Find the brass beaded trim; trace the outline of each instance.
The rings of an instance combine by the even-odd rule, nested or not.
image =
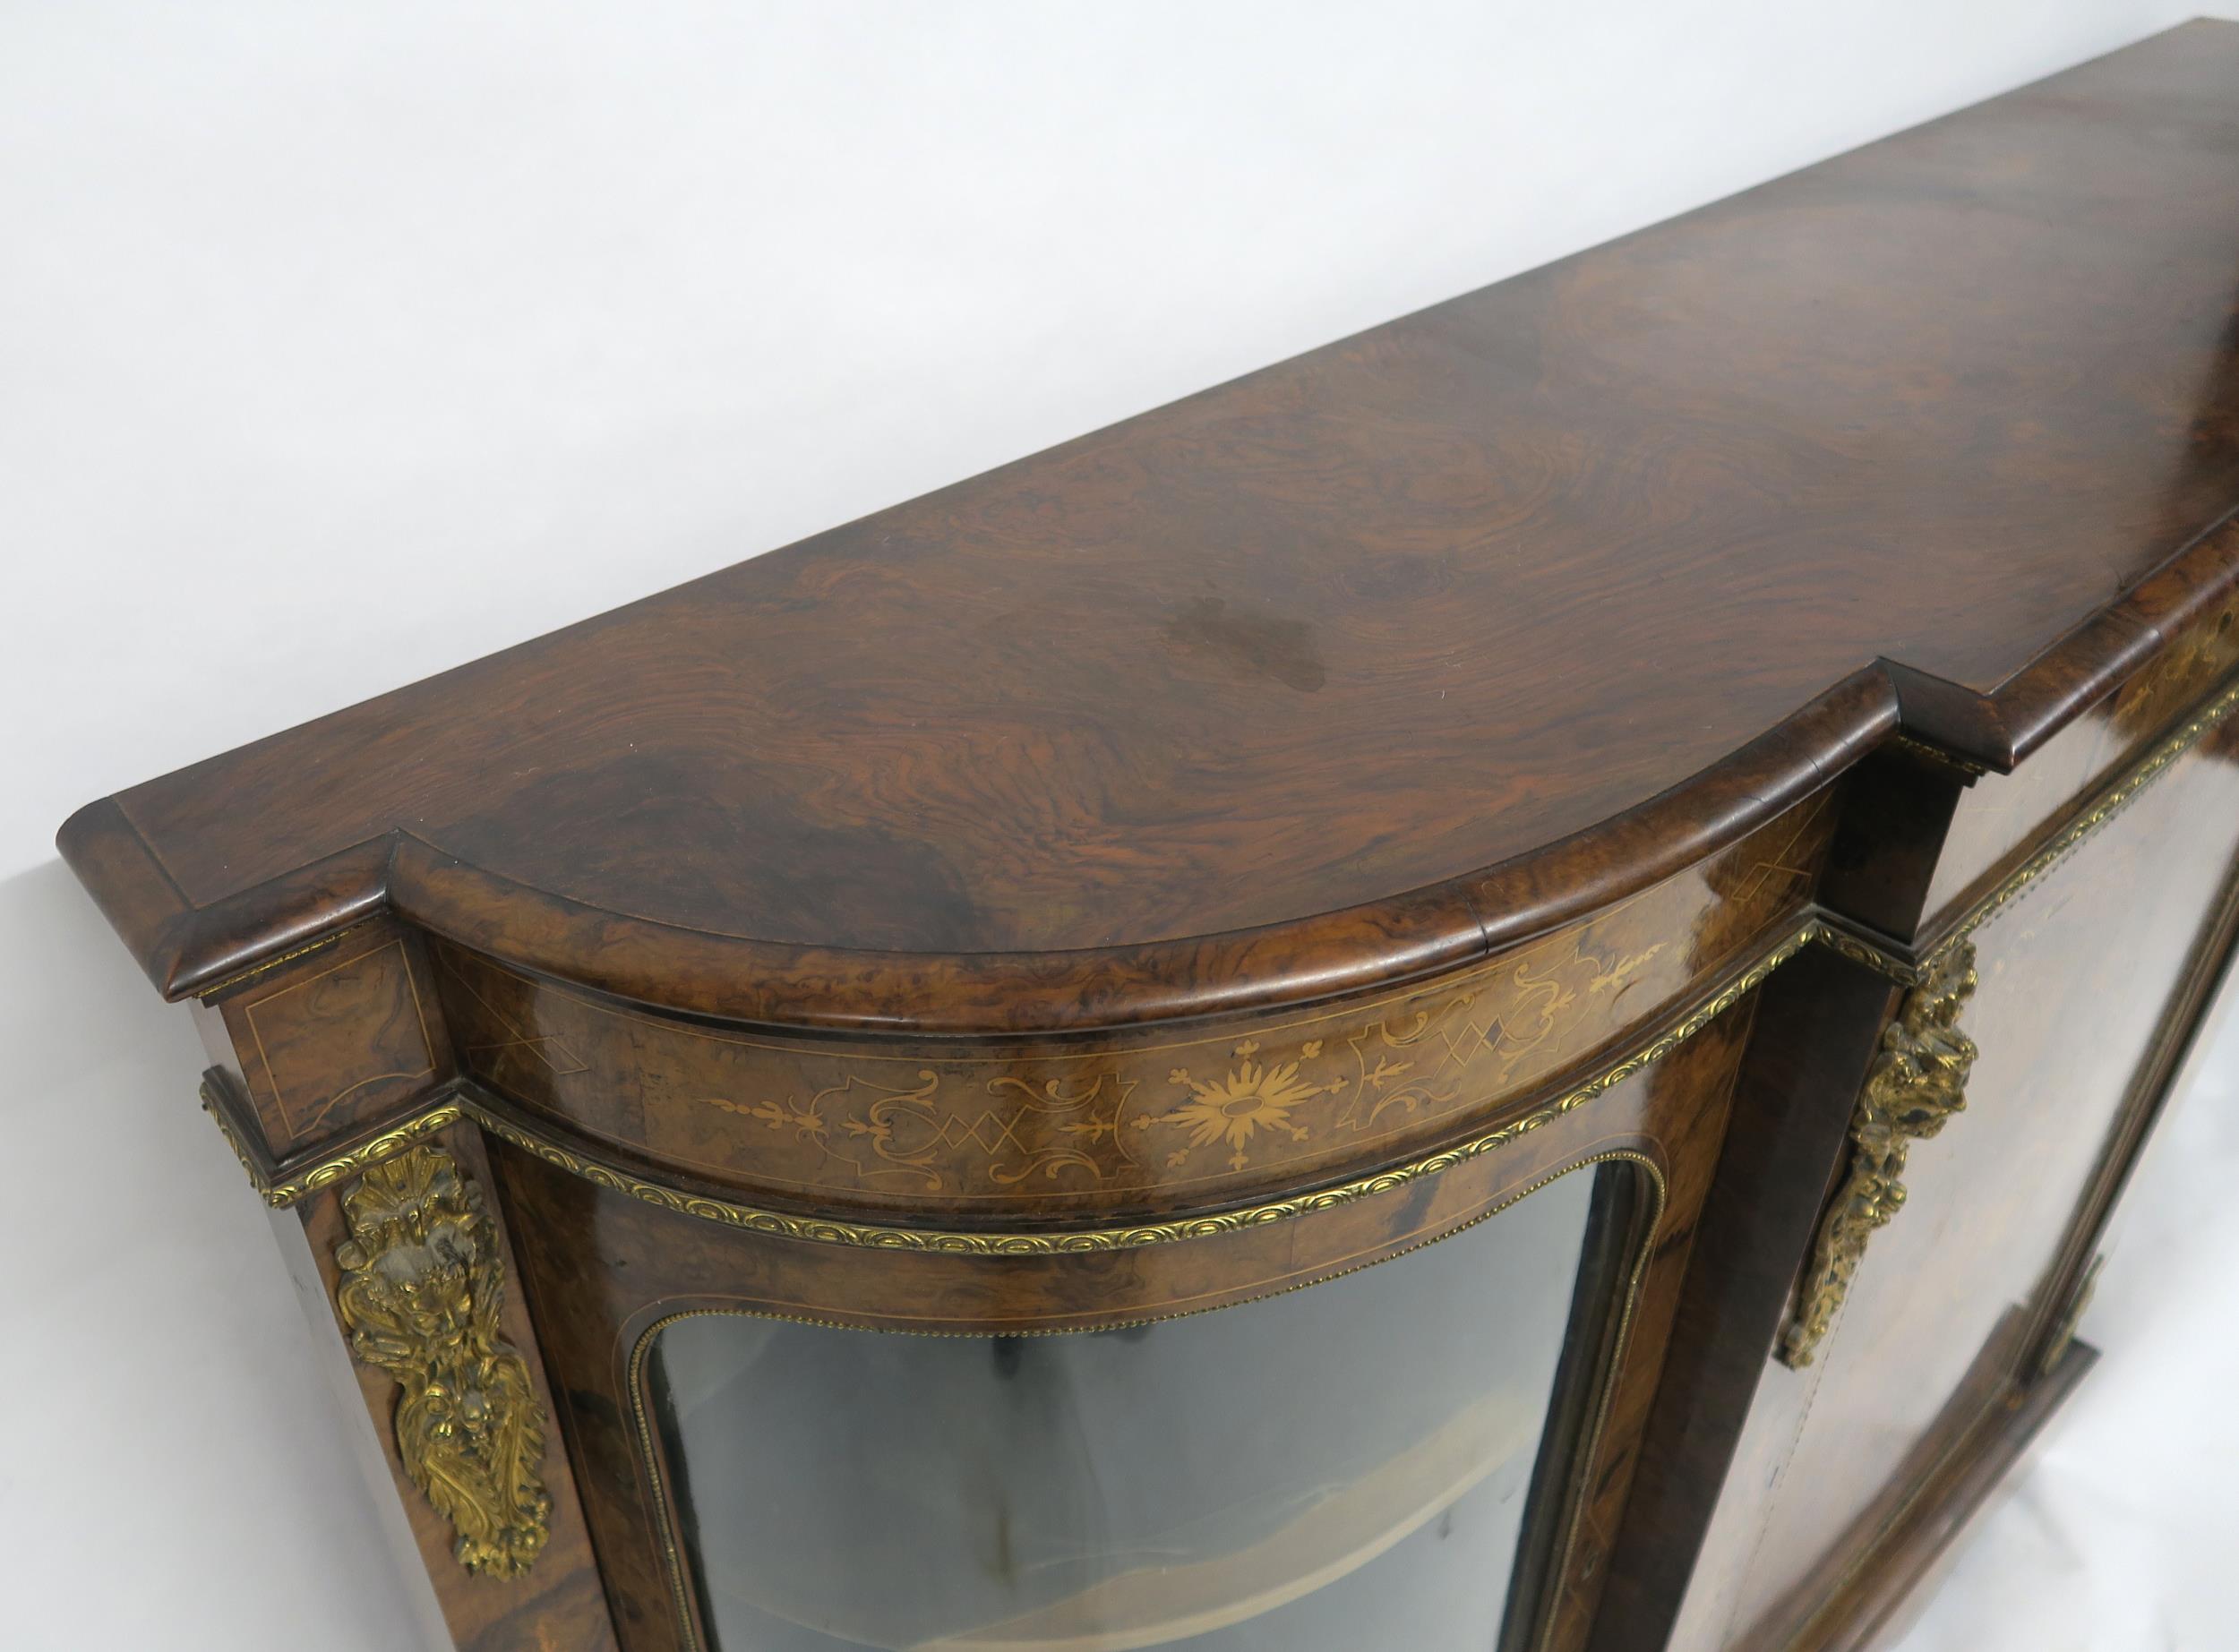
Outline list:
[[[1633,1256],[1620,1287],[1614,1340],[1603,1368],[1591,1424],[1579,1443],[1576,1471],[1566,1493],[1563,1535],[1557,1545],[1553,1577],[1565,1578],[1572,1566],[1587,1502],[1585,1476],[1595,1462],[1628,1350],[1643,1287],[1656,1250],[1669,1190],[1662,1170],[1651,1157],[1631,1149],[1593,1153],[1517,1187],[1451,1229],[1405,1244],[1387,1254],[1338,1268],[1325,1275],[1211,1306],[1139,1315],[1087,1328],[1056,1327],[1001,1333],[1040,1338],[1166,1323],[1287,1296],[1401,1259],[1474,1228],[1566,1176],[1615,1163],[1628,1163],[1640,1171],[1649,1194]],[[695,1598],[675,1530],[675,1501],[646,1393],[645,1369],[657,1334],[682,1320],[711,1317],[753,1318],[871,1334],[984,1340],[991,1332],[872,1327],[842,1319],[743,1306],[684,1308],[662,1314],[638,1334],[626,1365],[626,1385],[641,1468],[651,1484],[650,1513],[660,1539],[679,1633],[690,1652],[704,1652],[690,1603]],[[1543,1652],[1552,1639],[1557,1615],[1548,1612],[1534,1652]]]
[[[2043,876],[2127,809],[2143,791],[2207,736],[2239,706],[2239,681],[2233,681],[2149,752],[2147,756],[2098,795],[2095,802],[1991,891],[1935,944],[1915,975],[1925,972],[1928,963],[1950,953],[2014,902],[2031,891]]]
[[[206,1076],[201,1087],[202,1102],[241,1163],[252,1185],[270,1207],[284,1208],[321,1189],[362,1175],[366,1169],[398,1156],[421,1141],[459,1122],[466,1114],[457,1100],[446,1100],[345,1152],[322,1161],[299,1173],[274,1180],[260,1168],[230,1118],[212,1080]]]
[[[1820,944],[1900,984],[1915,985],[1938,963],[2031,889],[2052,869],[2123,812],[2148,787],[2239,706],[2239,681],[2233,681],[2183,723],[1967,913],[1924,956],[1906,957],[1814,915],[1799,925],[1754,965],[1650,1043],[1547,1105],[1519,1119],[1441,1152],[1325,1189],[1251,1207],[1165,1223],[1066,1232],[952,1232],[887,1227],[792,1215],[681,1191],[599,1161],[487,1109],[463,1091],[450,1093],[423,1113],[335,1158],[277,1181],[261,1173],[205,1080],[203,1100],[268,1205],[283,1206],[391,1157],[462,1117],[570,1174],[657,1206],[735,1228],[802,1240],[876,1248],[987,1255],[1069,1254],[1115,1251],[1205,1237],[1298,1217],[1387,1192],[1493,1151],[1578,1108],[1679,1047],[1810,944]]]
[[[1975,778],[1990,774],[1988,766],[1974,759],[1962,757],[1942,747],[1909,734],[1900,733],[1892,738],[1893,745],[1937,764]]]
[[[348,923],[302,945],[264,959],[229,976],[194,990],[193,997],[207,1005],[229,990],[305,956],[330,947],[378,922],[379,919],[368,918]]]
[[[1919,969],[1899,954],[1831,922],[1822,920],[1812,939],[1845,958],[1899,984],[1915,985],[1920,974]]]
[[[1843,956],[1904,986],[1917,986],[1977,931],[2032,890],[2048,872],[2122,814],[2151,784],[2239,708],[2239,680],[2235,680],[2209,700],[2095,798],[2091,804],[1973,905],[1924,953],[1909,956],[1823,920],[1814,938]]]
[[[746,1230],[810,1242],[939,1254],[1012,1256],[1104,1253],[1214,1237],[1292,1219],[1386,1193],[1492,1152],[1576,1109],[1677,1049],[1745,997],[1819,935],[1822,926],[1814,919],[1798,927],[1753,965],[1648,1044],[1538,1109],[1443,1151],[1323,1189],[1249,1207],[1167,1222],[1097,1229],[1051,1232],[946,1231],[888,1227],[794,1215],[681,1191],[589,1158],[483,1105],[467,1091],[456,1091],[427,1112],[341,1156],[277,1184],[262,1179],[218,1107],[210,1106],[269,1204],[284,1205],[402,1151],[421,1137],[466,1117],[490,1134],[570,1174],[658,1207]]]

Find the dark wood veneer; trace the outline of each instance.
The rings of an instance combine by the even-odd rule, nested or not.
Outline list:
[[[1739,1074],[1728,1140],[1696,1237],[1698,1266],[1679,1306],[1637,1484],[1610,1568],[1611,1583],[1591,1643],[1600,1652],[1665,1646],[1764,1373],[1789,1307],[1798,1258],[1807,1254],[1850,1120],[1852,1103],[1890,1014],[1897,989],[1889,980],[1829,953],[1809,955],[1765,987],[1760,1026]]]
[[[126,792],[75,817],[63,847],[159,985],[188,994],[337,919],[382,904],[478,946],[501,932],[540,967],[625,995],[742,1018],[962,1030],[1116,1021],[1320,996],[1450,965],[1653,881],[1787,806],[1896,727],[2006,768],[2115,686],[2239,572],[2233,540],[2209,535],[2239,495],[2239,177],[2228,147],[2239,29],[2202,22],[1677,219]]]
[[[1595,1381],[1614,1385],[1583,1486],[1579,1539],[1557,1583],[1551,1647],[1578,1647],[1608,1572],[1604,1566],[1655,1388],[1658,1361],[1725,1118],[1725,1100],[1749,1019],[1737,1013],[1604,1099],[1606,1106],[1571,1115],[1438,1177],[1299,1219],[1201,1240],[1084,1256],[982,1256],[835,1248],[728,1230],[596,1187],[501,1144],[494,1154],[510,1205],[520,1213],[522,1261],[531,1297],[546,1305],[539,1327],[582,1463],[585,1502],[630,1652],[680,1647],[659,1543],[654,1494],[635,1436],[629,1374],[641,1338],[666,1315],[711,1307],[914,1333],[1036,1333],[1091,1329],[1206,1312],[1382,1262],[1471,1222],[1556,1174],[1608,1154],[1633,1154],[1655,1166],[1664,1184],[1626,1340],[1634,1356]]]
[[[212,1111],[293,1237],[307,1291],[333,1296],[351,1186],[389,1201],[372,1228],[397,1279],[468,1257],[418,1303],[474,1405],[547,1404],[561,1425],[536,1468],[553,1494],[548,1545],[525,1572],[470,1578],[450,1558],[458,1534],[399,1465],[395,1397],[440,1364],[381,1353],[356,1378],[453,1635],[470,1652],[676,1652],[706,1631],[664,1547],[660,1448],[634,1414],[631,1370],[648,1329],[693,1307],[957,1336],[1058,1335],[1214,1310],[1388,1261],[1588,1164],[1621,1159],[1653,1179],[1630,1317],[1573,1341],[1561,1412],[1597,1420],[1532,1483],[1577,1519],[1532,1533],[1535,1652],[1864,1645],[2090,1361],[2063,1343],[2078,1280],[2239,933],[2239,26],[2199,23],[1703,210],[88,806],[62,828],[63,852],[160,989],[197,1002]],[[1930,1117],[1808,1369],[1776,1362],[1827,1216],[1883,1146],[1868,1080],[1911,1063]],[[399,1170],[440,1154],[450,1197],[486,1197],[491,1250],[445,1250]],[[1920,982],[1960,977],[1980,948],[1960,1024],[1923,1041]]]
[[[542,1477],[553,1503],[551,1536],[535,1566],[519,1580],[470,1577],[451,1557],[454,1532],[409,1483],[397,1462],[394,1388],[386,1377],[362,1365],[355,1368],[368,1418],[379,1439],[411,1533],[459,1652],[616,1652],[604,1585],[563,1442],[554,1442],[543,1459]],[[339,1276],[335,1249],[347,1231],[337,1192],[328,1190],[297,1207],[319,1293],[331,1301]],[[499,1318],[506,1339],[529,1355],[531,1380],[548,1412],[553,1401],[543,1372],[528,1306],[516,1289],[502,1301]],[[487,1185],[491,1172],[484,1144],[473,1130],[454,1128],[440,1139],[481,1184]],[[508,1277],[519,1280],[513,1242],[502,1212],[489,1211],[495,1240],[506,1254]]]

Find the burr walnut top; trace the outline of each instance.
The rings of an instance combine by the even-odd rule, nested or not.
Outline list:
[[[1618,241],[1366,332],[867,518],[124,792],[73,817],[62,847],[159,986],[184,995],[382,905],[476,947],[626,996],[744,1020],[966,1031],[1110,1023],[1308,997],[1448,967],[1636,889],[1738,837],[1898,731],[1991,767],[2008,767],[2122,679],[2239,574],[2239,535],[2216,530],[2239,498],[2239,26],[2200,22]]]

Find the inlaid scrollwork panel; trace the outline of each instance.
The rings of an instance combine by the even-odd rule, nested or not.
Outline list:
[[[437,978],[464,1066],[482,1082],[540,1112],[710,1179],[860,1204],[1068,1212],[1122,1203],[1203,1203],[1371,1163],[1487,1114],[1690,1001],[1725,968],[1792,924],[1813,885],[1828,835],[1823,796],[1711,860],[1586,920],[1418,990],[1177,1035],[1173,1031],[1102,1040],[1094,1051],[1051,1042],[969,1050],[922,1040],[816,1041],[683,1023],[522,974],[451,946],[435,948]]]

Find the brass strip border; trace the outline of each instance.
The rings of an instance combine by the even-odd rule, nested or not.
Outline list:
[[[1565,1524],[1551,1571],[1557,1586],[1533,1643],[1539,1652],[1552,1639],[1560,1584],[1572,1564],[1585,1511],[1587,1477],[1593,1468],[1625,1365],[1639,1298],[1655,1254],[1669,1194],[1664,1174],[1651,1158],[1632,1149],[1596,1152],[1535,1179],[1450,1229],[1411,1243],[1372,1261],[1339,1268],[1327,1275],[1218,1305],[1142,1316],[1085,1328],[1049,1328],[1004,1334],[1039,1337],[1062,1336],[1168,1322],[1268,1301],[1393,1262],[1476,1228],[1566,1176],[1605,1163],[1630,1163],[1643,1172],[1650,1194],[1634,1254],[1622,1289],[1616,1331],[1604,1369],[1592,1420],[1582,1442],[1562,1515]],[[627,1358],[625,1385],[637,1435],[638,1454],[651,1492],[650,1517],[660,1539],[679,1630],[686,1652],[704,1652],[689,1603],[698,1598],[690,1586],[672,1515],[672,1495],[662,1471],[663,1455],[644,1395],[644,1367],[658,1333],[682,1320],[704,1317],[758,1318],[870,1334],[985,1339],[989,1332],[927,1331],[864,1326],[839,1319],[741,1307],[684,1309],[658,1317],[639,1334]]]
[[[1917,985],[1936,964],[2029,891],[2048,871],[2108,824],[2239,706],[2239,680],[2235,680],[2198,709],[1958,920],[1924,954],[1909,957],[1814,912],[1777,943],[1754,965],[1651,1042],[1537,1111],[1444,1151],[1314,1192],[1234,1211],[1165,1223],[1062,1232],[944,1232],[795,1216],[672,1188],[585,1155],[546,1134],[491,1112],[461,1090],[446,1094],[427,1110],[334,1158],[280,1178],[260,1169],[206,1079],[203,1100],[268,1204],[282,1207],[385,1160],[462,1117],[565,1171],[657,1206],[736,1228],[809,1241],[879,1248],[993,1255],[1062,1254],[1114,1251],[1209,1237],[1300,1216],[1381,1194],[1490,1152],[1574,1109],[1677,1049],[1808,945],[1816,943],[1900,984]]]
[[[330,947],[381,921],[377,915],[350,921],[312,940],[258,962],[217,981],[195,989],[192,997],[206,1005],[242,985],[305,956]]]
[[[1973,935],[2031,891],[2045,876],[2119,816],[2175,763],[2239,708],[2239,680],[2235,680],[2209,699],[2128,769],[2096,794],[2084,809],[1972,905],[1924,951],[1911,954],[1887,941],[1879,942],[1844,926],[1840,920],[1823,916],[1814,938],[1841,955],[1904,986],[1916,986]]]
[[[1930,761],[1973,777],[1985,776],[1991,772],[1988,766],[1974,759],[1962,757],[1931,742],[1900,732],[1892,738],[1892,744]]]
[[[2042,877],[2127,809],[2143,791],[2209,734],[2239,706],[2239,680],[2235,680],[2208,701],[2115,782],[2099,792],[2086,809],[1980,900],[1932,946],[1920,963],[1922,974],[1929,963],[1948,954],[2032,889]]]

